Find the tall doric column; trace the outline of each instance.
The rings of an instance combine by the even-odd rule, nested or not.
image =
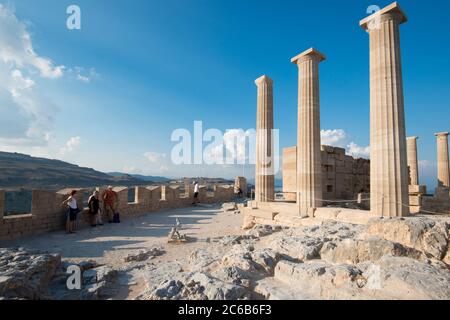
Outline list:
[[[438,168],[438,187],[443,187],[450,188],[449,160],[448,138],[449,132],[443,132],[441,133],[436,133],[437,139],[437,146],[438,152],[437,156]]]
[[[319,63],[325,59],[325,56],[316,50],[312,48],[291,59],[291,62],[297,65],[299,69],[298,98],[298,125],[297,160],[297,200],[300,214],[303,218],[311,214],[314,209],[322,206],[322,180],[321,157],[320,118],[319,75]]]
[[[258,88],[257,105],[256,157],[255,201],[260,202],[269,202],[274,200],[274,163],[272,131],[273,129],[273,82],[268,76],[263,76],[254,81]]]
[[[410,185],[419,185],[418,163],[417,150],[417,141],[418,137],[408,137],[407,140],[407,161],[409,169],[410,177]]]
[[[360,26],[368,32],[370,40],[370,101],[371,143],[371,212],[375,215],[390,217],[401,217],[409,214],[408,179],[403,89],[400,44],[399,25],[408,20],[396,2],[361,21]]]

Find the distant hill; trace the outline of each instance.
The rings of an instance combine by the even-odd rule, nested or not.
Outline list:
[[[145,180],[145,181],[129,175],[123,175],[115,177],[99,171],[89,168],[80,167],[63,161],[50,159],[33,157],[25,154],[15,153],[0,152],[0,188],[9,189],[15,189],[22,188],[29,189],[33,188],[52,189],[59,189],[69,187],[87,187],[107,185],[133,186],[140,185],[149,184],[154,181]]]
[[[137,174],[126,174],[118,172],[108,172],[107,174],[113,177],[119,177],[128,176],[144,181],[148,182],[161,183],[166,183],[171,181],[174,180],[169,178],[158,176],[149,176]]]

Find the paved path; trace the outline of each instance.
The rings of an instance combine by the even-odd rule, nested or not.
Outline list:
[[[219,205],[206,205],[202,206],[183,208],[151,213],[147,215],[131,219],[126,219],[120,224],[106,224],[100,227],[79,230],[77,234],[68,235],[61,231],[25,238],[18,240],[0,242],[0,247],[20,246],[60,253],[64,260],[75,262],[92,259],[99,263],[114,266],[123,266],[123,258],[133,252],[142,249],[161,246],[168,252],[158,260],[165,261],[170,261],[188,257],[193,250],[208,246],[206,239],[241,233],[242,216],[229,212],[222,212]],[[167,236],[171,228],[175,223],[175,218],[179,218],[183,226],[183,232],[192,240],[188,243],[181,245],[167,244]]]

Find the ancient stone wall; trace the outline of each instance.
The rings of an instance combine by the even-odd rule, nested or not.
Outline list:
[[[322,146],[321,150],[322,158],[322,182],[323,196],[325,200],[353,200],[357,198],[358,193],[366,193],[370,191],[370,161],[365,159],[356,159],[345,154],[345,149],[341,148],[326,146]],[[283,149],[283,192],[286,200],[295,201],[297,189],[296,180],[297,172],[297,146]]]
[[[424,195],[421,198],[421,210],[426,213],[446,214],[450,214],[450,188],[438,187],[434,196]]]
[[[0,189],[0,240],[13,239],[31,235],[40,234],[63,229],[66,221],[67,210],[61,205],[72,189],[65,189],[57,192],[42,190],[32,190],[32,199],[31,212],[27,214],[6,216],[4,215],[5,205],[5,192]],[[122,219],[125,219],[157,211],[174,208],[187,207],[193,202],[193,194],[191,188],[187,188],[186,194],[180,194],[178,186],[153,186],[149,187],[135,187],[135,202],[128,202],[128,188],[124,187],[115,187],[114,190],[118,195],[117,210],[120,214]],[[207,192],[204,186],[200,186],[199,198],[202,203],[217,203],[230,201],[235,197],[234,186],[230,186],[216,185],[213,192]],[[79,216],[77,223],[79,228],[90,226],[88,208],[83,209]],[[87,203],[91,190],[83,189],[78,189],[76,196],[79,207],[80,205]],[[103,221],[108,221],[103,211],[102,217]],[[100,188],[96,189],[101,193],[106,189]]]

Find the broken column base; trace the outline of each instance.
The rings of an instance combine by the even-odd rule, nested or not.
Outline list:
[[[278,202],[256,203],[252,200],[243,211],[244,217],[243,229],[249,229],[258,224],[263,225],[276,225],[288,227],[298,227],[316,225],[321,225],[324,221],[331,220],[348,223],[357,224],[367,224],[369,220],[375,217],[370,211],[341,208],[316,208],[311,216],[302,218],[298,212],[298,207],[296,203]]]

